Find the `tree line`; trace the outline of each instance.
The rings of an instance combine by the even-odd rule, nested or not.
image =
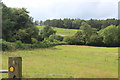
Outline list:
[[[82,22],[86,22],[88,24],[93,28],[96,28],[98,30],[105,28],[108,26],[113,25],[118,26],[120,24],[120,20],[114,19],[113,17],[113,19],[99,20],[92,19],[88,20],[74,19],[64,18],[66,19],[56,19],[50,20],[50,19],[43,21],[37,21],[36,19],[35,24],[38,25],[42,25],[55,27],[59,28],[74,29],[79,29],[82,24]]]
[[[1,4],[3,8],[2,9],[2,42],[3,40],[2,45],[3,50],[22,49],[37,48],[41,48],[48,47],[59,44],[64,44],[61,42],[57,42],[59,41],[53,42],[51,42],[46,39],[47,38],[51,35],[56,33],[57,32],[53,30],[53,29],[48,26],[47,26],[42,30],[40,31],[35,25],[32,17],[30,15],[29,17],[29,12],[25,9],[27,8],[11,8],[6,6],[5,4],[1,3],[0,4]]]
[[[1,4],[3,5],[2,16],[2,39],[7,40],[5,41],[10,42],[21,41],[22,43],[26,43],[31,44],[38,41],[43,41],[45,37],[46,38],[48,37],[52,34],[54,34],[57,32],[55,31],[51,28],[48,26],[47,26],[42,30],[40,31],[35,25],[32,17],[29,16],[29,12],[24,8],[12,8],[5,6],[7,5]]]
[[[119,35],[120,31],[120,25],[118,26],[112,25],[108,26],[105,28],[98,31],[97,30],[96,28],[92,28],[90,25],[85,22],[82,22],[81,26],[80,27],[79,31],[72,36],[65,37],[64,40],[66,42],[69,44],[76,45],[85,45],[100,46],[109,46],[111,47],[116,46],[120,46],[120,39],[119,41],[120,37],[120,33]]]
[[[119,35],[120,29],[119,20],[114,19],[100,20],[92,20],[94,19],[89,20],[71,19],[57,19],[42,21],[36,21],[34,22],[32,17],[30,15],[29,17],[29,12],[25,9],[27,8],[12,8],[8,7],[2,3],[1,3],[3,8],[2,9],[2,38],[3,42],[2,45],[4,50],[9,49],[24,49],[35,48],[48,47],[56,45],[65,44],[86,45],[103,46],[119,46],[119,39],[120,33]],[[57,35],[56,36],[56,31],[54,31],[51,27],[65,28],[70,29],[79,29],[77,33],[72,36],[64,37]],[[34,25],[45,25],[45,27],[41,30],[40,30]]]

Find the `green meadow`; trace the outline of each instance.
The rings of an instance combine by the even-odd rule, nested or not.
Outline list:
[[[61,35],[61,34],[64,35],[73,35],[79,30],[75,29],[70,29],[58,28],[53,28],[56,32],[56,34]],[[43,29],[43,26],[35,26],[38,27],[40,30]]]
[[[118,48],[106,47],[96,47],[84,46],[66,45],[59,45],[61,46],[57,46],[50,48],[40,49],[24,50],[20,50],[12,52],[3,52],[2,55],[2,60],[3,66],[2,64],[2,69],[7,69],[8,67],[8,57],[11,56],[21,56],[23,60],[23,77],[26,78],[117,78],[118,76]],[[4,78],[8,77],[7,74],[2,74],[3,79]]]

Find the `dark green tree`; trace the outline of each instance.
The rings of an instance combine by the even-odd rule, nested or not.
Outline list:
[[[54,40],[61,41],[63,40],[63,37],[58,35],[52,34],[54,35],[50,35],[49,38],[49,40],[52,42],[54,42]]]
[[[56,33],[57,32],[53,30],[50,26],[48,26],[44,27],[40,32],[40,36],[44,39],[45,38],[47,38],[51,35]]]
[[[36,29],[33,23],[33,18],[31,18],[28,14],[30,13],[25,9],[27,8],[10,8],[3,4],[1,5],[3,5],[3,9],[2,14],[3,12],[2,17],[2,21],[3,19],[2,23],[3,27],[2,25],[2,38],[7,41],[10,42],[15,42],[17,40],[22,40],[24,42],[30,43],[31,41],[27,41],[27,39],[28,39],[32,40],[30,39],[34,36],[32,35],[37,36],[38,36],[38,31],[39,31],[37,27]],[[18,37],[15,36],[18,35]],[[34,37],[36,38],[38,37]]]
[[[103,42],[107,45],[112,46],[116,46],[114,45],[118,44],[118,34],[119,36],[118,32],[118,28],[116,26],[112,25],[107,27],[106,28],[99,31],[100,36],[104,37],[103,38]]]
[[[84,39],[84,42],[87,44],[89,41],[90,37],[92,34],[92,29],[90,25],[85,22],[82,22],[81,27],[80,25],[80,30],[82,30],[82,34]]]
[[[72,22],[72,28],[75,29],[79,29],[80,25],[81,27],[82,20],[78,19],[77,19],[73,21]]]
[[[14,39],[22,41],[24,43],[32,43],[34,39],[35,42],[35,38],[37,40],[38,39],[38,35],[39,31],[36,27],[32,27],[32,28],[23,29],[19,29],[17,33],[15,33],[17,34],[13,36],[16,38]]]
[[[64,24],[64,28],[66,28],[71,29],[72,27],[72,20],[69,19],[65,19],[63,20],[64,22],[63,26]]]

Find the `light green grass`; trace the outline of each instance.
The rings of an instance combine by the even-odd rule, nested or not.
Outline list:
[[[13,52],[4,52],[2,56],[3,68],[3,69],[7,69],[8,59],[9,56],[21,56],[23,59],[23,77],[28,78],[72,78],[70,77],[77,78],[117,78],[118,74],[118,62],[117,58],[118,54],[118,49],[116,48],[97,47],[80,46],[68,45],[64,45],[62,46],[58,46],[51,48],[43,49],[25,50],[21,50]],[[7,74],[3,74],[3,77],[7,77]]]
[[[75,29],[70,29],[58,28],[53,28],[56,32],[57,30],[57,34],[59,35],[63,34],[61,35],[73,35],[79,30]],[[43,29],[43,26],[35,26],[38,27],[40,30]]]

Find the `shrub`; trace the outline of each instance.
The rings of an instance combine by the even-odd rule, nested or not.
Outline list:
[[[37,39],[33,38],[31,38],[32,42],[33,43],[31,44],[36,43],[39,41]]]
[[[15,45],[9,42],[3,41],[2,44],[2,50],[5,51],[12,51],[16,50],[16,49]]]
[[[63,41],[67,42],[68,44],[77,45],[83,45],[85,43],[84,40],[83,36],[81,31],[77,31],[77,33],[75,35],[71,36],[66,36]]]
[[[49,40],[52,42],[56,41],[54,40],[61,41],[63,40],[63,37],[58,35],[57,35],[53,34],[55,35],[50,35]]]
[[[89,41],[88,44],[89,45],[98,46],[102,46],[103,44],[102,39],[103,41],[102,37],[98,36],[100,35],[95,35],[95,34],[91,36]]]
[[[117,46],[118,42],[118,34],[119,36],[118,32],[118,28],[114,25],[111,25],[99,31],[99,35],[103,37],[103,41],[105,45],[106,44],[108,46]]]
[[[47,38],[51,35],[56,33],[56,31],[55,31],[49,26],[45,26],[40,32],[40,36],[43,38]]]
[[[67,42],[69,44],[74,44],[74,38],[70,36],[66,36],[66,38],[65,36],[63,41]]]
[[[17,50],[21,49],[23,50],[26,49],[30,49],[41,48],[45,48],[52,47],[58,45],[62,45],[67,44],[65,42],[61,42],[56,40],[57,41],[52,42],[48,41],[50,40],[44,39],[44,41],[40,42],[41,41],[37,42],[36,42],[32,44],[27,44],[23,43],[20,41],[12,42],[8,42],[4,41],[1,43],[2,47],[2,51],[13,51],[19,49]]]

